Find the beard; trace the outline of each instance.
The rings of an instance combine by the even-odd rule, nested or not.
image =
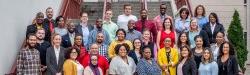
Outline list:
[[[36,44],[28,44],[29,49],[34,49],[36,46]]]

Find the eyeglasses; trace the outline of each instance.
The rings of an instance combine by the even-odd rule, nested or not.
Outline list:
[[[77,52],[70,52],[73,54],[77,54]]]

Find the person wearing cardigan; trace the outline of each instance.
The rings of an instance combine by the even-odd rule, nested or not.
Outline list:
[[[79,56],[80,52],[79,49],[76,48],[76,47],[73,47],[69,48],[69,49],[66,54],[66,56],[67,60],[64,62],[63,67],[63,74],[66,75],[83,75],[83,68],[84,70],[83,66],[75,59]]]

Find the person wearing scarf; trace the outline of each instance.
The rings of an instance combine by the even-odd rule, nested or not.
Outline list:
[[[103,75],[103,73],[100,67],[98,67],[97,59],[98,61],[98,59],[96,55],[91,55],[90,58],[90,63],[84,70],[84,75]]]

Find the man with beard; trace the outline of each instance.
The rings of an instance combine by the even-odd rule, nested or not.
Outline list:
[[[136,22],[136,24],[135,29],[141,32],[142,33],[145,29],[146,31],[146,29],[150,31],[153,37],[154,38],[150,38],[154,40],[151,41],[155,41],[156,39],[157,32],[155,24],[153,20],[148,20],[147,17],[148,14],[146,9],[142,9],[140,12],[141,19]]]
[[[129,20],[128,23],[128,31],[126,33],[126,39],[131,41],[132,43],[133,41],[133,40],[137,38],[141,38],[141,34],[142,36],[141,32],[138,31],[134,29],[135,23],[135,21],[133,20]]]
[[[171,17],[169,16],[168,16],[166,12],[167,8],[167,5],[165,4],[161,4],[160,7],[160,15],[156,16],[154,19],[155,23],[156,21],[156,26],[158,31],[162,30],[163,28],[162,23],[163,25],[163,20],[167,17]]]
[[[91,31],[90,34],[92,36],[89,36],[88,40],[89,38],[88,43],[89,41],[88,45],[92,45],[91,44],[96,42],[96,39],[97,33],[103,33],[104,35],[104,44],[105,44],[109,45],[110,41],[109,35],[107,31],[102,28],[103,23],[101,18],[97,18],[96,21],[96,28]]]
[[[72,47],[74,45],[75,31],[75,26],[73,22],[71,21],[70,21],[67,23],[68,27],[67,25],[68,33],[66,35],[62,36],[62,46],[65,48]]]
[[[108,45],[106,44],[104,44],[104,34],[102,33],[97,33],[96,42],[96,44],[100,47],[98,48],[99,54],[100,55],[106,57],[107,60],[108,58]]]
[[[45,37],[49,37],[50,36],[46,35],[47,34],[49,33],[47,31],[46,33],[47,30],[46,29],[46,27],[43,23],[44,19],[44,14],[42,12],[38,12],[36,15],[36,17],[35,22],[36,20],[35,24],[34,24],[27,26],[26,35],[27,38],[28,34],[32,33],[35,34],[35,31],[36,33],[37,29],[41,29],[41,28],[45,29],[46,31],[45,31],[45,36]]]
[[[36,38],[35,34],[28,34],[27,37],[26,41],[26,45],[25,48],[24,48],[18,53],[17,60],[17,75],[40,75],[41,73],[40,58],[39,51],[36,49],[35,48],[37,41],[37,36]]]
[[[49,42],[44,40],[45,35],[45,31],[42,27],[40,30],[39,28],[36,32],[37,42],[36,48],[40,53],[40,58],[41,62],[42,72],[45,72],[46,68],[47,68],[46,63],[46,52],[47,48],[51,47],[50,46],[50,43]]]
[[[46,17],[48,17],[44,19],[44,25],[46,26],[46,30],[45,28],[46,32],[48,32],[48,35],[47,33],[45,39],[46,41],[50,40],[50,37],[53,32],[54,34],[54,28],[57,27],[57,24],[55,24],[55,20],[53,19],[53,15],[54,13],[52,8],[50,7],[47,8],[45,14],[46,12]]]

